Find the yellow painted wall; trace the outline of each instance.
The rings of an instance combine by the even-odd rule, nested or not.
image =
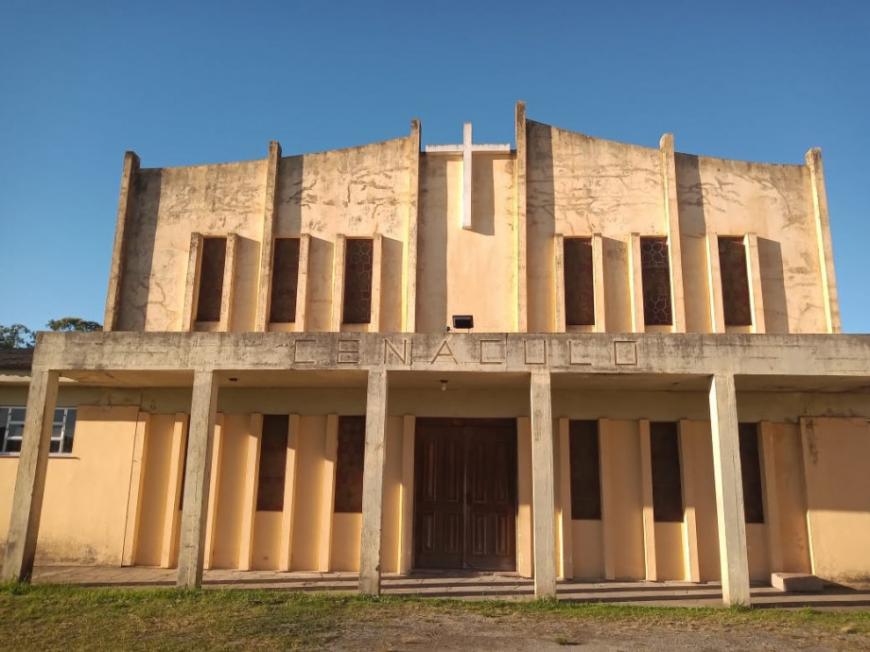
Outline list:
[[[573,577],[581,579],[599,579],[605,576],[603,541],[603,529],[601,520],[572,520]]]
[[[212,568],[237,568],[239,563],[242,515],[245,505],[244,481],[246,476],[248,448],[248,436],[250,429],[250,415],[242,414],[224,414],[222,430],[222,460],[218,489],[216,519],[213,529],[212,556]]]
[[[68,456],[53,456],[49,459],[36,559],[37,563],[59,563],[120,565],[123,544],[133,445],[138,408],[82,407],[78,409],[76,431],[72,454]],[[18,464],[18,456],[2,456],[0,460],[0,488],[7,499],[0,501],[0,518],[3,524],[3,544],[9,521],[12,495]]]
[[[462,156],[423,155],[421,167],[420,217],[418,226],[417,315],[417,331],[441,332],[453,314],[474,314],[475,329],[481,332],[515,332],[516,229],[513,176],[514,162],[510,154],[479,154],[473,156],[472,229],[461,229],[462,201]]]
[[[766,423],[765,428],[770,430],[775,442],[773,452],[776,471],[775,484],[776,504],[774,508],[778,510],[781,568],[771,568],[772,573],[780,570],[788,572],[811,572],[809,544],[807,529],[807,510],[800,428],[797,424],[775,423]],[[770,505],[766,505],[768,526],[770,527]],[[772,453],[765,448],[762,454],[766,456]],[[765,478],[765,485],[771,482],[770,478]]]
[[[809,535],[814,574],[827,579],[870,579],[870,478],[867,465],[870,458],[870,423],[864,419],[817,419],[804,420],[802,431],[804,467],[806,480]]]
[[[644,547],[642,512],[641,461],[637,421],[601,420],[599,424],[601,455],[602,491],[602,511],[606,559],[605,566],[612,569],[613,579],[628,579],[639,580],[645,578]]]
[[[694,507],[696,524],[699,576],[700,582],[718,581],[720,577],[720,568],[715,490],[713,475],[712,445],[709,421],[683,420],[681,424],[681,451],[684,477],[689,475],[693,486],[691,503]]]
[[[518,471],[517,494],[518,505],[516,525],[517,529],[516,543],[517,555],[517,573],[524,577],[531,577],[533,573],[532,479],[531,474],[531,439],[530,422],[527,416],[517,419],[517,430],[518,438],[517,459]]]

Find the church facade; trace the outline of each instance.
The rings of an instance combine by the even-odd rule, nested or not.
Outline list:
[[[762,164],[678,153],[669,133],[653,148],[601,140],[527,119],[521,102],[517,105],[515,144],[476,145],[466,124],[461,145],[422,145],[418,121],[405,137],[341,150],[286,156],[275,141],[262,160],[171,168],[145,168],[131,151],[125,155],[103,333],[40,333],[30,366],[0,365],[0,540],[5,541],[4,578],[28,578],[34,562],[177,567],[179,586],[197,586],[208,568],[358,572],[361,592],[379,593],[381,575],[419,570],[510,572],[534,579],[536,596],[555,596],[560,578],[720,582],[726,604],[748,604],[750,582],[770,582],[771,573],[806,573],[834,582],[870,579],[870,335],[842,335],[821,155],[813,148],[801,164]]]

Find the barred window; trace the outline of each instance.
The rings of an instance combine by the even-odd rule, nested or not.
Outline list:
[[[10,407],[0,407],[0,453],[19,453],[21,449],[26,411],[24,407],[14,406]],[[49,453],[68,454],[72,452],[76,420],[76,408],[58,408],[54,410]]]
[[[358,513],[362,511],[362,495],[365,441],[365,416],[340,416],[339,422],[334,511],[338,513]]]
[[[283,511],[286,470],[286,463],[289,420],[289,415],[264,415],[260,451],[257,496],[257,511]]]
[[[601,500],[598,421],[580,420],[570,420],[569,426],[570,473],[571,487],[571,519],[601,519]]]
[[[737,237],[718,237],[718,243],[723,304],[724,321],[726,325],[752,325],[752,318],[750,304],[746,254],[743,238]]]
[[[764,523],[764,516],[758,427],[756,423],[739,423],[739,438],[745,518],[746,523]]]
[[[343,323],[350,324],[362,324],[371,322],[372,281],[373,271],[373,239],[352,238],[346,240],[346,251],[344,289]]]
[[[644,322],[648,325],[669,325],[673,323],[672,317],[669,260],[669,249],[667,239],[660,237],[643,237],[641,241],[641,259],[643,294]]]
[[[227,239],[223,237],[208,237],[203,240],[200,269],[199,286],[196,320],[207,322],[220,321]]]
[[[277,323],[289,323],[295,321],[296,313],[296,303],[299,267],[299,256],[300,242],[298,238],[280,238],[275,240],[271,297],[270,321]]]
[[[677,426],[676,422],[651,422],[650,427],[651,459],[653,491],[654,520],[662,522],[678,522],[683,520],[683,512],[680,459]]]
[[[595,323],[592,243],[590,238],[565,238],[563,246],[565,302],[566,325],[591,325]]]

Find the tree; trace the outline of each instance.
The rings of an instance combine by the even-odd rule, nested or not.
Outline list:
[[[9,326],[0,325],[0,349],[19,349],[34,347],[34,335],[32,331],[22,324],[13,324]]]
[[[78,317],[62,317],[62,318],[51,320],[47,323],[47,327],[52,331],[59,332],[92,332],[102,330],[102,326],[99,322],[88,321]]]

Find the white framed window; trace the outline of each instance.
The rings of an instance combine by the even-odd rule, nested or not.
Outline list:
[[[20,406],[0,406],[0,454],[15,454],[20,452],[21,448],[25,417],[25,408]],[[76,408],[58,408],[54,410],[49,453],[58,454],[70,454],[72,450],[76,419]]]

